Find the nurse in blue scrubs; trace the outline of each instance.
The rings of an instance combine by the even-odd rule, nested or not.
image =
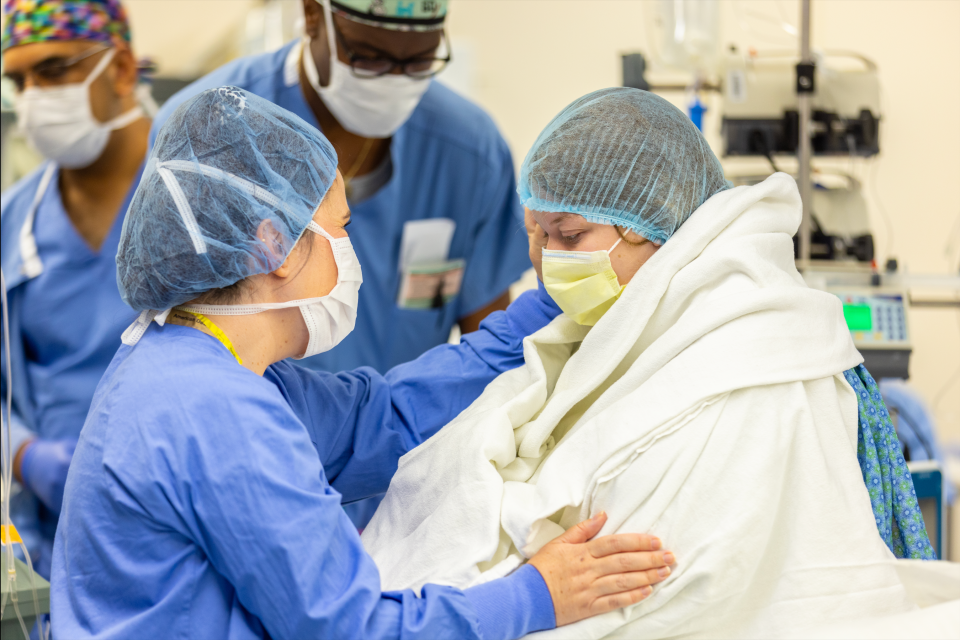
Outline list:
[[[11,421],[14,471],[21,490],[12,497],[11,514],[42,576],[49,576],[52,548],[67,470],[97,383],[120,345],[120,334],[136,315],[123,303],[117,290],[115,260],[123,218],[140,176],[147,149],[150,124],[137,101],[138,70],[130,44],[130,33],[122,6],[116,1],[19,0],[6,3],[2,46],[5,74],[17,85],[17,120],[31,142],[48,160],[2,195],[2,264],[9,303],[13,400]],[[5,368],[0,376],[0,396],[5,397],[10,383]]]
[[[383,376],[370,367],[338,374],[312,371],[289,361],[330,350],[354,329],[360,286],[366,280],[345,228],[353,221],[334,149],[317,130],[293,114],[238,88],[208,90],[178,108],[161,131],[123,227],[117,261],[118,280],[124,300],[142,315],[130,328],[97,390],[70,469],[54,552],[51,604],[55,638],[480,638],[487,640],[515,638],[639,602],[669,573],[673,558],[649,535],[627,534],[595,538],[606,518],[602,515],[568,530],[509,576],[463,590],[428,584],[420,591],[382,592],[376,567],[340,505],[342,500],[385,491],[400,457],[461,412],[496,375],[522,363],[522,339],[559,313],[542,290],[525,293],[505,311],[494,313],[458,345],[442,345]]]

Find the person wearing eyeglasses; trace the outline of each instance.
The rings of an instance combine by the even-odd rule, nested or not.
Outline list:
[[[115,258],[125,212],[139,180],[148,145],[150,122],[140,104],[137,68],[126,14],[119,0],[5,0],[2,52],[5,75],[16,85],[16,118],[30,143],[47,159],[38,169],[11,187],[2,197],[2,263],[8,300],[11,333],[0,360],[10,357],[12,377],[0,373],[0,396],[12,392],[11,436],[15,476],[22,489],[12,497],[11,514],[40,574],[49,577],[50,559],[68,467],[97,384],[119,346],[121,335],[135,315],[122,301],[117,288]]]
[[[155,119],[152,137],[181,103],[207,89],[228,85],[240,87],[291,111],[323,132],[336,149],[354,219],[352,239],[366,274],[355,332],[334,350],[303,361],[310,368],[335,372],[369,365],[382,373],[447,341],[454,324],[465,334],[476,330],[484,316],[509,304],[509,287],[529,268],[522,210],[516,196],[514,166],[509,149],[487,112],[436,80],[451,60],[450,40],[444,29],[448,0],[303,0],[306,35],[274,52],[235,60],[186,87],[163,106]],[[372,515],[374,503],[346,507],[361,529]]]

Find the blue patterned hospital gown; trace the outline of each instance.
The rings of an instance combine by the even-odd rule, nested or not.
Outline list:
[[[936,560],[936,555],[930,543],[920,511],[912,478],[905,462],[897,435],[877,384],[863,364],[844,372],[844,376],[858,396],[859,411],[858,438],[858,460],[870,498],[880,536],[896,557],[903,558]]]

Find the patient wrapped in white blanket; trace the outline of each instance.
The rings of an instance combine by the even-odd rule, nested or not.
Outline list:
[[[897,562],[879,537],[857,460],[857,398],[841,373],[861,362],[845,324],[838,298],[806,287],[793,264],[792,238],[800,222],[799,195],[792,177],[778,173],[759,185],[722,191],[705,202],[642,268],[594,328],[579,326],[564,315],[525,341],[525,366],[498,377],[477,401],[432,439],[403,458],[386,498],[361,538],[381,570],[384,589],[418,588],[428,582],[465,587],[508,574],[566,528],[603,510],[610,516],[602,533],[648,532],[659,536],[678,559],[671,576],[638,605],[541,634],[545,636],[587,638],[764,637],[794,634],[812,624],[915,610],[896,571]]]

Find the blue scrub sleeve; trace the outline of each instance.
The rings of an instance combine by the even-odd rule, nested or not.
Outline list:
[[[552,629],[556,627],[554,607],[551,595],[539,571],[528,563],[507,577],[466,589],[464,593],[477,612],[481,635],[486,640],[497,638],[518,638],[537,631]]]
[[[471,241],[472,250],[469,256],[459,298],[458,315],[463,318],[483,308],[502,294],[530,268],[528,239],[523,221],[523,210],[517,195],[513,163],[509,150],[501,138],[499,152],[498,172],[488,184],[491,195],[488,214]]]
[[[278,363],[269,367],[264,377],[276,384],[300,420],[306,425],[331,484],[342,494],[346,504],[385,492],[402,456],[434,434],[478,398],[489,383],[502,373],[523,364],[523,339],[547,324],[561,312],[540,285],[540,289],[524,293],[505,311],[493,313],[482,322],[479,330],[463,337],[459,345],[441,345],[430,350],[415,361],[395,367],[384,376],[367,367],[337,374],[314,371],[286,362]]]

